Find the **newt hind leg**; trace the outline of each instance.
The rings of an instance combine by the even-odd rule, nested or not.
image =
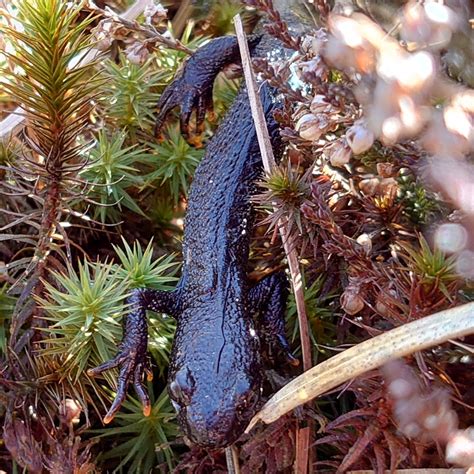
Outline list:
[[[285,275],[282,271],[265,277],[250,290],[249,301],[260,314],[263,321],[263,334],[265,338],[270,344],[275,345],[281,350],[289,363],[296,366],[299,365],[299,361],[292,354],[285,332],[285,312],[288,293],[288,283]]]
[[[140,288],[133,291],[127,302],[130,306],[130,310],[125,319],[124,335],[117,354],[113,359],[104,363],[97,367],[88,370],[88,375],[96,376],[107,370],[118,367],[119,372],[116,396],[109,410],[104,418],[104,423],[110,423],[126,398],[128,387],[132,383],[143,407],[144,416],[149,416],[151,409],[150,400],[143,383],[145,373],[148,380],[151,380],[152,374],[147,355],[147,342],[148,336],[147,329],[146,310],[165,313],[173,316],[177,315],[178,298],[176,291],[161,291],[150,289]]]

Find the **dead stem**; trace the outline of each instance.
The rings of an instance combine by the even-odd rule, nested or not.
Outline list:
[[[256,81],[252,69],[249,51],[240,16],[236,14],[234,21],[241,54],[244,73],[251,108],[265,172],[269,174],[276,166],[262,106],[258,96]],[[278,225],[289,267],[292,286],[295,298],[299,322],[304,372],[312,368],[311,350],[308,321],[305,307],[303,282],[296,249],[291,244],[286,222],[280,222]],[[312,465],[308,455],[311,436],[305,436],[298,445],[299,452],[296,453],[296,459],[307,459],[306,466],[299,466],[299,473],[306,473],[308,465]]]
[[[48,186],[48,190],[44,200],[43,210],[39,230],[38,242],[32,262],[35,262],[33,273],[31,277],[32,281],[36,282],[33,287],[27,290],[27,293],[34,297],[41,295],[43,288],[43,284],[41,279],[45,277],[49,252],[53,234],[55,233],[61,210],[61,184],[62,175],[60,167],[56,165],[51,173],[51,180]],[[37,307],[34,307],[32,313],[21,311],[23,304],[19,302],[16,307],[13,313],[10,333],[10,347],[17,351],[17,344],[21,327],[33,316],[39,318],[41,310]],[[27,287],[22,290],[25,292]]]
[[[173,27],[173,33],[175,37],[180,37],[185,28],[187,22],[191,16],[193,9],[193,5],[190,0],[182,0],[180,4],[179,8],[177,12],[174,16],[172,23]]]
[[[237,449],[234,444],[225,449],[226,461],[227,466],[228,474],[240,474],[241,472],[239,462],[239,458]]]

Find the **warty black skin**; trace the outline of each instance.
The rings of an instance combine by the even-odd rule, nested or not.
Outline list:
[[[206,155],[196,170],[189,196],[183,244],[183,274],[175,290],[171,292],[137,288],[130,298],[131,310],[126,318],[124,336],[118,355],[112,360],[88,372],[93,376],[116,366],[120,367],[117,395],[104,421],[110,421],[125,398],[128,385],[132,382],[144,406],[144,414],[150,413],[150,403],[142,382],[143,372],[148,372],[146,357],[147,335],[146,309],[169,314],[177,318],[177,329],[172,350],[168,381],[169,393],[178,414],[179,424],[192,443],[211,448],[219,448],[231,444],[239,437],[258,408],[263,380],[260,350],[262,334],[255,326],[254,317],[258,314],[265,333],[292,359],[284,333],[284,315],[287,293],[287,283],[284,274],[272,274],[251,289],[246,275],[253,218],[250,198],[255,190],[255,180],[262,175],[262,163],[246,90],[243,87],[207,148]],[[159,103],[158,128],[172,108],[181,104],[181,128],[186,134],[191,113],[195,109],[199,129],[210,100],[214,78],[223,67],[240,59],[236,37],[224,37],[210,42],[191,57],[180,76],[164,91]],[[278,145],[278,130],[272,115],[275,105],[275,92],[263,83],[260,94],[273,144]],[[269,50],[266,37],[249,40],[252,51],[257,54]]]

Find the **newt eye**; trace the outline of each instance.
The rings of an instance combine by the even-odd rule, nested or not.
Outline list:
[[[185,406],[190,404],[194,386],[194,380],[189,371],[184,372],[182,371],[177,372],[173,381],[169,385],[169,390],[172,398],[182,405]]]

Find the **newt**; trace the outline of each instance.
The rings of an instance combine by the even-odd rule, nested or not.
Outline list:
[[[285,273],[276,273],[266,277],[252,287],[247,276],[250,242],[253,220],[251,197],[256,189],[256,180],[262,175],[262,162],[246,89],[244,84],[233,104],[208,145],[204,158],[196,170],[190,190],[184,230],[182,275],[175,289],[169,292],[143,288],[134,290],[129,298],[130,310],[126,316],[123,340],[115,358],[89,371],[92,376],[115,367],[120,368],[116,397],[104,419],[107,424],[123,404],[129,384],[133,385],[143,405],[143,414],[148,415],[151,409],[149,398],[143,384],[143,375],[151,373],[147,363],[147,329],[146,310],[164,313],[177,319],[177,328],[172,347],[168,378],[168,391],[177,413],[180,426],[191,443],[210,448],[223,448],[238,439],[259,407],[264,379],[261,351],[262,340],[278,345],[290,362],[297,362],[292,355],[284,331],[284,315],[288,291]],[[177,106],[181,106],[180,123],[182,132],[188,134],[191,114],[196,113],[196,129],[201,131],[206,112],[212,108],[212,88],[215,77],[226,65],[241,62],[236,36],[227,36],[214,39],[194,53],[186,63],[181,73],[164,91],[158,104],[157,129],[161,126],[169,112]],[[259,89],[273,146],[281,150],[277,124],[272,115],[278,104],[275,91],[264,82]],[[265,34],[248,38],[252,55],[263,56],[270,51],[275,52],[275,39]],[[281,54],[286,54],[280,45]]]

